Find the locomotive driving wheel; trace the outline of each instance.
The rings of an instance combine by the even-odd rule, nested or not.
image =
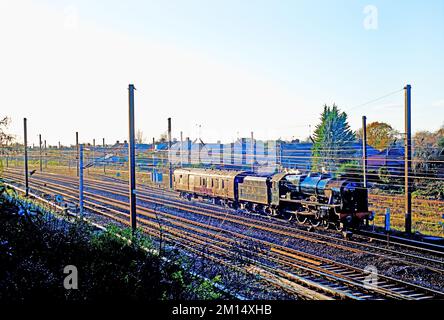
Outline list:
[[[322,220],[322,225],[321,225],[323,229],[328,230],[330,227],[330,222],[327,220]]]
[[[289,212],[284,210],[280,215],[281,215],[281,218],[287,221],[291,221],[293,219],[294,215],[293,213]]]
[[[314,217],[310,217],[309,220],[310,225],[312,225],[314,227],[319,227],[317,226],[321,225],[322,220],[321,222],[321,220],[316,218],[316,216]]]
[[[305,224],[307,221],[307,216],[303,214],[300,213],[302,212],[297,212],[295,215],[297,222],[301,224]]]
[[[335,223],[335,227],[337,231],[342,231],[344,230],[344,226],[343,223],[342,223],[338,221],[338,222]]]

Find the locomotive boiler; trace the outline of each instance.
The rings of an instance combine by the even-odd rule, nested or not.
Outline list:
[[[327,174],[315,173],[304,174],[284,173],[261,175],[244,171],[197,169],[175,169],[173,176],[174,189],[179,191],[181,196],[187,199],[205,199],[215,203],[236,209],[240,209],[262,214],[275,216],[315,226],[321,225],[327,228],[333,226],[339,229],[359,226],[364,220],[372,220],[374,214],[368,210],[368,190],[361,184],[347,179],[337,178]]]

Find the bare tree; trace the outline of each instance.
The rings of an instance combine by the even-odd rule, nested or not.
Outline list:
[[[138,129],[136,132],[136,143],[141,144],[146,142],[146,137],[145,139],[144,134],[142,130]]]
[[[13,139],[13,136],[5,132],[10,122],[10,118],[6,117],[4,117],[4,118],[0,120],[0,146],[3,147],[8,145],[12,143]]]
[[[12,150],[12,143],[14,139],[12,135],[7,133],[6,131],[10,122],[10,118],[8,117],[4,117],[4,118],[0,120],[0,157],[3,158],[4,156],[9,157],[9,155]]]
[[[440,165],[439,157],[441,152],[441,148],[439,144],[439,140],[442,136],[441,129],[435,132],[423,131],[418,132],[413,136],[414,145],[413,149],[415,158],[414,169],[416,174],[432,175],[436,174],[436,171]]]
[[[158,140],[159,143],[164,143],[168,141],[168,137],[167,133],[162,133],[159,139]]]

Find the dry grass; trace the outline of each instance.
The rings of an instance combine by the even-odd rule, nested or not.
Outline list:
[[[444,236],[443,226],[438,223],[443,220],[442,215],[444,212],[444,201],[413,198],[412,201],[412,231],[429,235]],[[405,217],[404,202],[404,197],[400,196],[370,195],[369,199],[370,205],[370,210],[377,212],[375,224],[382,226],[384,225],[384,216],[386,208],[390,208],[391,216],[391,226],[395,229],[400,230],[404,230]]]

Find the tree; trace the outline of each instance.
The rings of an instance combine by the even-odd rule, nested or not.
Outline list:
[[[444,147],[444,125],[436,132],[437,140],[437,144],[439,148],[443,149]]]
[[[439,138],[438,141],[438,147],[440,148],[444,148],[444,136],[443,136]]]
[[[159,139],[158,140],[159,143],[164,143],[168,141],[168,137],[167,133],[162,133]]]
[[[439,155],[439,141],[438,139],[439,131],[434,133],[427,131],[419,131],[414,135],[413,140],[413,147],[414,155],[415,159],[414,166],[415,173],[428,175],[436,173],[436,171],[438,164],[436,161]]]
[[[14,137],[6,132],[7,129],[10,122],[10,118],[6,117],[4,117],[4,118],[0,120],[0,154],[1,160],[2,162],[4,156],[8,157],[11,151],[11,145],[14,139]],[[1,164],[0,168],[1,170],[2,163],[1,161]]]
[[[373,122],[368,124],[366,128],[367,134],[367,144],[375,148],[376,149],[381,151],[388,148],[394,139],[397,133],[392,127],[392,126],[386,123],[382,122]],[[362,128],[357,133],[357,137],[362,140]]]
[[[434,145],[437,143],[437,138],[435,134],[429,131],[417,131],[413,137],[414,142],[414,146],[418,146],[416,147],[427,145],[433,146]]]
[[[444,165],[442,155],[444,144],[444,125],[440,129],[434,132],[422,131],[416,133],[413,138],[413,153],[414,157],[413,168],[416,176],[414,180],[417,189],[415,192],[420,195],[434,197],[438,199],[442,199],[444,192],[444,185],[442,181],[431,179],[424,179],[424,177],[439,177],[444,171]]]
[[[140,144],[145,143],[146,139],[145,140],[144,134],[142,130],[138,129],[136,132],[136,143]]]
[[[341,112],[337,106],[334,103],[332,107],[324,105],[324,109],[321,115],[321,122],[316,127],[313,138],[314,142],[312,152],[313,158],[312,162],[313,166],[313,170],[319,170],[323,167],[332,172],[342,161],[341,157],[348,156],[349,152],[345,151],[346,147],[355,141],[355,136],[347,121],[347,115],[345,112]]]
[[[4,117],[4,118],[0,120],[0,147],[4,147],[13,142],[13,136],[7,133],[6,130],[9,125],[10,121],[10,118],[6,117]]]

